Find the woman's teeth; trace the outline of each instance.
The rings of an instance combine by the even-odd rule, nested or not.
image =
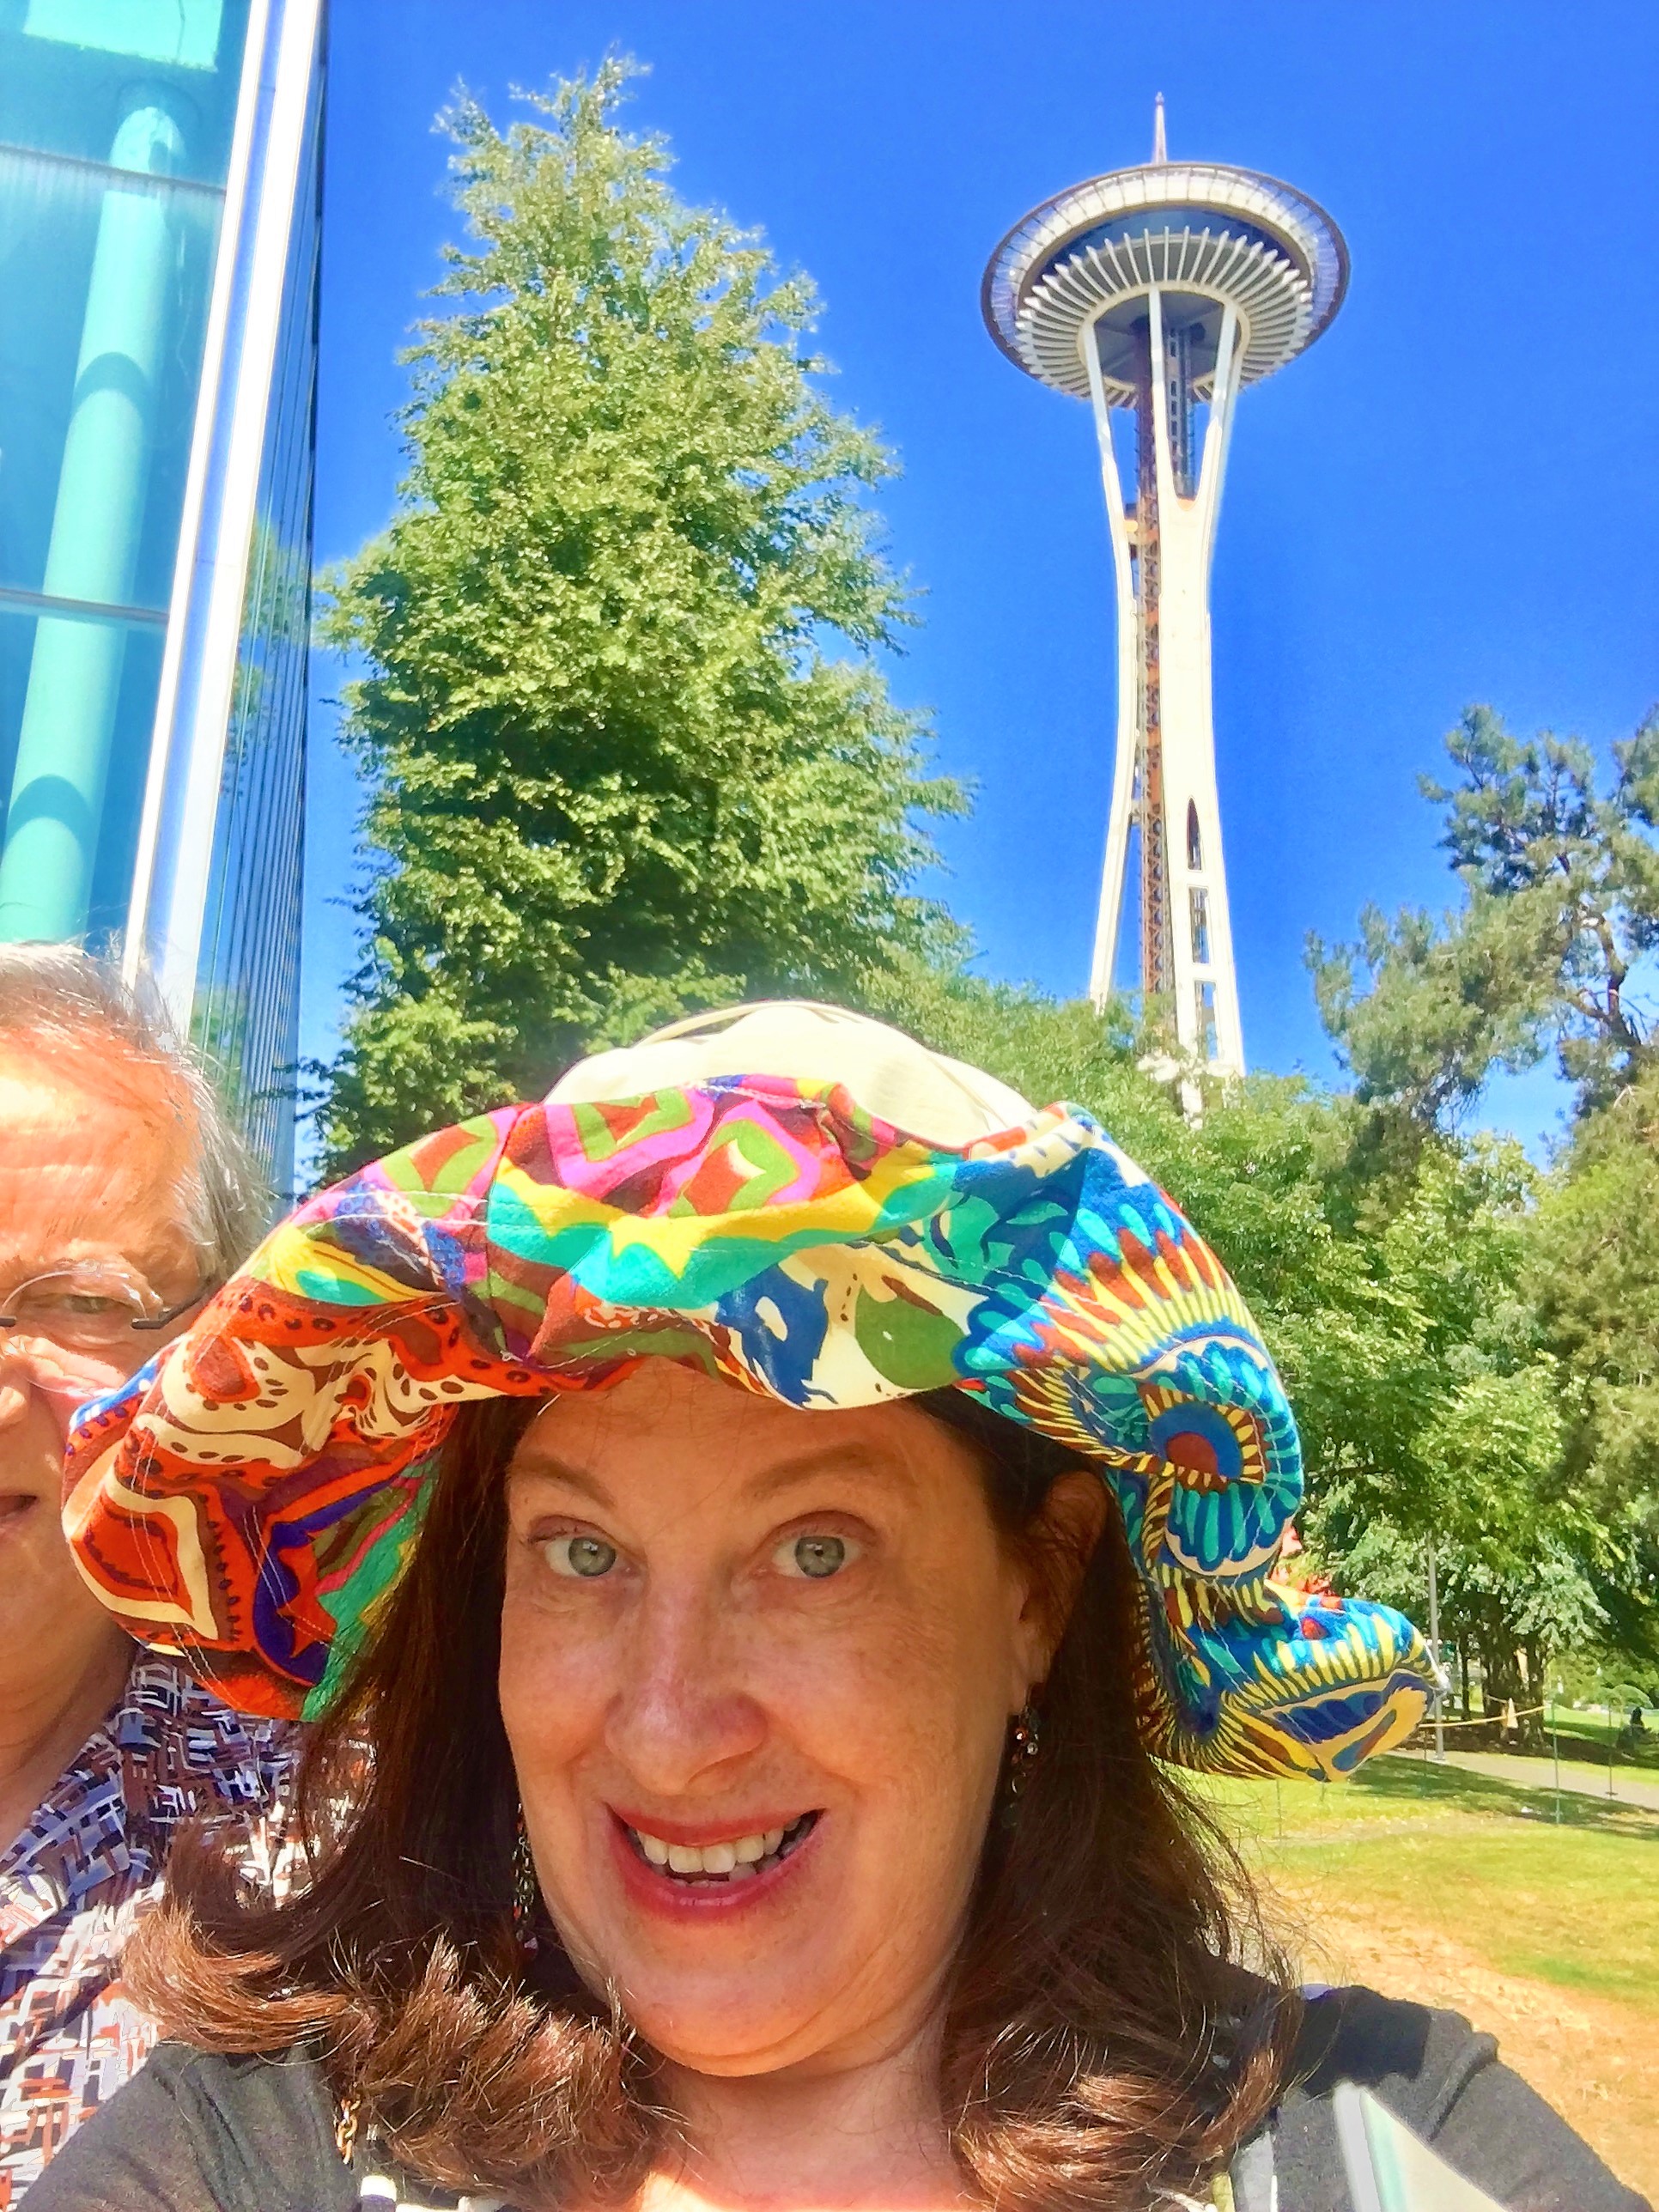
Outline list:
[[[734,1881],[749,1879],[787,1856],[816,1822],[817,1813],[808,1813],[790,1826],[750,1833],[699,1847],[672,1843],[630,1827],[628,1832],[636,1849],[649,1863],[672,1876],[684,1880]]]

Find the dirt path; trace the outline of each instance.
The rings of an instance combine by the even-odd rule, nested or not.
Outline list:
[[[1293,1923],[1318,1933],[1304,1937],[1301,1959],[1309,1978],[1364,1982],[1389,1995],[1453,2008],[1498,2038],[1504,2059],[1556,2107],[1629,2185],[1659,2202],[1659,2021],[1637,2008],[1598,1995],[1559,1990],[1539,1980],[1497,1972],[1452,1938],[1419,1927],[1385,1927],[1330,1894],[1281,1880],[1278,1886]]]

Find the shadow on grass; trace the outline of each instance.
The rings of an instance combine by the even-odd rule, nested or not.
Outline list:
[[[1356,1796],[1398,1807],[1425,1806],[1437,1809],[1557,1824],[1557,1796],[1551,1789],[1529,1788],[1460,1768],[1439,1767],[1407,1756],[1374,1759],[1340,1788]],[[1659,1843],[1659,1813],[1619,1801],[1603,1800],[1563,1790],[1559,1797],[1560,1827],[1642,1837]]]

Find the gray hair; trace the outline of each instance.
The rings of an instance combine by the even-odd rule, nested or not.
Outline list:
[[[146,980],[130,987],[112,962],[68,945],[0,945],[0,1038],[56,1042],[92,1051],[113,1046],[130,1063],[155,1069],[184,1100],[192,1125],[193,1149],[180,1193],[183,1225],[196,1249],[204,1285],[216,1285],[234,1272],[260,1239],[270,1220],[273,1195],[201,1060],[181,1038],[154,987]]]

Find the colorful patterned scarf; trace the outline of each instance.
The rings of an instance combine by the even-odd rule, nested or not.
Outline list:
[[[232,1704],[267,1715],[313,1717],[325,1708],[412,1551],[454,1407],[468,1400],[600,1386],[647,1354],[683,1360],[797,1408],[858,1407],[951,1384],[1089,1457],[1115,1499],[1145,1594],[1136,1690],[1149,1744],[1162,1756],[1212,1771],[1340,1777],[1413,1728],[1433,1679],[1418,1632],[1393,1611],[1292,1589],[1273,1571],[1303,1486],[1297,1432],[1279,1377],[1237,1291],[1182,1215],[1082,1111],[1055,1106],[1010,1130],[951,1148],[905,1135],[833,1085],[751,1075],[611,1103],[509,1107],[427,1137],[313,1200],[276,1231],[182,1340],[121,1391],[82,1410],[71,1452],[70,1526],[84,1574],[133,1635],[182,1653]]]

